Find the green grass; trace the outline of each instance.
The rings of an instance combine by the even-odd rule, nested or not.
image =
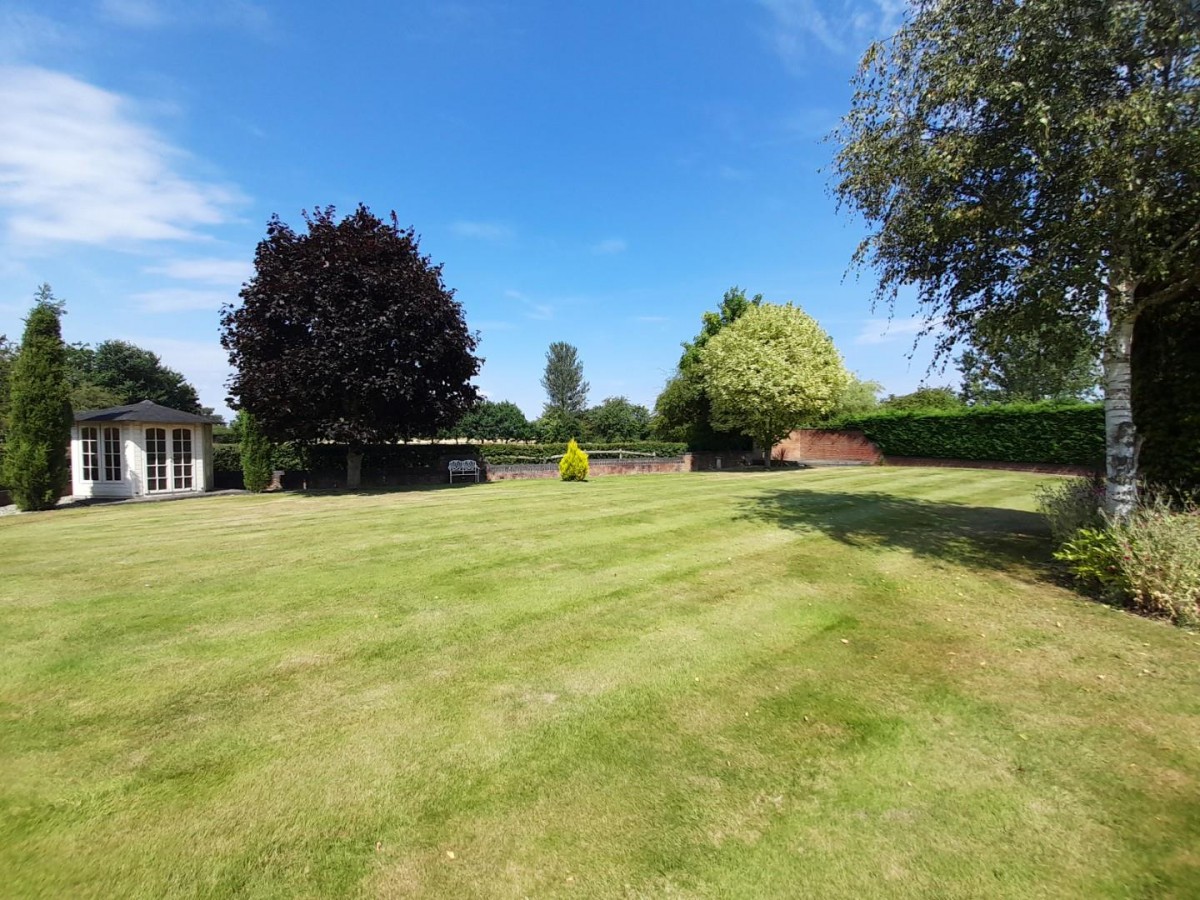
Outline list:
[[[903,468],[609,478],[578,485],[539,481],[357,496],[229,497],[65,511],[0,519],[0,893],[13,896],[844,897],[1197,896],[1200,881],[1200,638],[1083,600],[1057,583],[1030,495],[1039,478],[1017,473]]]

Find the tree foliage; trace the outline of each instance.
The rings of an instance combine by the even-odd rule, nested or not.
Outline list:
[[[455,436],[481,441],[515,441],[532,439],[535,431],[518,405],[508,401],[495,402],[491,401],[483,401],[463,417],[452,430]]]
[[[0,335],[0,443],[2,443],[7,430],[7,421],[10,404],[10,383],[12,367],[16,357],[18,348],[16,344],[8,340],[6,335]]]
[[[1083,400],[1096,396],[1099,380],[1099,365],[1097,348],[1088,331],[1069,321],[1036,322],[1026,327],[1005,317],[984,316],[975,323],[967,340],[967,347],[956,360],[962,379],[961,398],[970,405],[1020,402],[1033,403],[1049,400],[1062,402]]]
[[[548,347],[544,372],[541,383],[548,397],[542,415],[553,411],[570,416],[580,416],[585,411],[589,385],[583,378],[583,367],[576,347],[566,342],[554,342]]]
[[[714,429],[711,419],[711,403],[704,387],[702,371],[699,364],[701,352],[708,342],[725,327],[740,318],[749,309],[763,304],[763,296],[759,294],[750,299],[741,288],[735,286],[726,291],[716,312],[707,311],[702,314],[700,331],[694,339],[682,343],[683,351],[675,373],[671,376],[657,398],[652,419],[652,430],[661,440],[682,441],[695,448],[710,449],[729,449],[738,447],[744,442],[738,434]]]
[[[604,398],[601,404],[587,411],[585,418],[587,437],[591,439],[610,442],[625,440],[644,440],[648,437],[650,428],[650,412],[646,407],[632,403],[624,396]]]
[[[877,299],[893,303],[900,287],[914,284],[929,321],[945,328],[937,346],[945,354],[984,315],[1029,325],[1062,324],[1103,339],[1109,512],[1127,515],[1136,497],[1135,431],[1130,409],[1130,350],[1135,320],[1150,306],[1171,301],[1196,282],[1200,257],[1200,22],[1193,3],[1176,0],[1112,0],[1100,4],[1066,0],[915,0],[909,20],[892,39],[872,46],[862,62],[851,107],[837,132],[836,191],[841,201],[863,216],[870,230],[854,258],[879,272]]]
[[[953,388],[946,386],[935,387],[923,386],[908,394],[900,395],[890,395],[879,404],[883,410],[894,412],[911,412],[945,410],[955,410],[963,407],[964,403]]]
[[[255,274],[240,292],[241,305],[222,309],[222,341],[235,372],[229,384],[231,406],[249,411],[272,441],[327,441],[347,444],[347,485],[357,487],[362,447],[370,443],[430,436],[458,421],[480,398],[471,382],[482,362],[474,354],[479,338],[468,330],[461,306],[442,282],[441,267],[420,254],[414,230],[400,228],[394,212],[386,223],[361,206],[338,222],[333,206],[303,214],[307,231],[298,233],[274,215],[255,253]]]
[[[37,293],[35,304],[27,318],[20,351],[12,366],[9,389],[10,400],[9,421],[4,458],[3,480],[12,492],[14,502],[21,510],[38,510],[52,508],[66,491],[70,482],[68,452],[72,419],[66,370],[65,348],[61,336],[62,303],[55,300],[48,285],[43,285]]]
[[[562,443],[582,437],[585,430],[584,418],[582,414],[569,412],[556,408],[547,408],[543,414],[533,425],[534,430],[537,440],[546,443]]]
[[[880,406],[879,394],[884,389],[879,382],[859,379],[856,374],[851,373],[847,384],[833,409],[825,418],[830,419],[841,419],[869,414]]]
[[[1152,309],[1139,319],[1134,342],[1133,390],[1135,415],[1141,440],[1140,467],[1145,480],[1155,485],[1185,494],[1200,495],[1200,329],[1200,289],[1194,289],[1181,302]]]
[[[757,442],[769,462],[771,447],[799,425],[816,420],[832,412],[851,379],[829,335],[807,314],[790,303],[786,305],[763,304],[752,308],[709,340],[699,356],[705,389],[712,401],[712,421],[717,427],[742,431]]]
[[[71,345],[67,350],[68,374],[71,385],[72,406],[77,410],[104,408],[150,400],[166,407],[199,414],[202,410],[196,388],[179,372],[164,365],[157,354],[126,341],[106,340],[92,348],[84,344]]]

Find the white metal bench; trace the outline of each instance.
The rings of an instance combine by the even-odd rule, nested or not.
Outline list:
[[[473,477],[475,482],[479,482],[479,468],[477,462],[471,458],[464,460],[449,460],[449,466],[450,482],[453,483],[456,476],[464,478],[469,477]]]

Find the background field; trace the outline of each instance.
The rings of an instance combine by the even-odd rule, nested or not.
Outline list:
[[[1083,600],[1055,583],[1030,495],[1038,477],[998,471],[875,469],[618,477],[581,484],[517,482],[376,495],[241,497],[75,510],[0,519],[0,893],[22,896],[780,896],[1194,896],[1200,872],[1200,638]]]

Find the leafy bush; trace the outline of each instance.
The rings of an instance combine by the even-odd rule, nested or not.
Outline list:
[[[563,481],[584,481],[588,478],[589,468],[588,455],[581,450],[575,441],[571,440],[568,444],[566,452],[559,462],[559,471]]]
[[[1104,409],[1098,405],[1023,405],[993,406],[956,411],[905,412],[866,416],[842,421],[843,426],[858,428],[877,444],[885,455],[1089,466],[1101,467],[1104,459]]]
[[[1107,596],[1145,614],[1164,616],[1181,625],[1193,625],[1200,622],[1200,508],[1194,504],[1172,505],[1163,495],[1149,495],[1127,520],[1107,523],[1104,528],[1082,528],[1054,556],[1064,562],[1077,578]]]
[[[1120,564],[1121,548],[1114,534],[1105,527],[1093,528],[1081,528],[1054,553],[1055,558],[1065,563],[1073,575],[1089,589],[1096,590],[1109,599],[1122,600],[1128,592],[1128,583]]]
[[[1074,478],[1039,487],[1035,493],[1040,512],[1047,518],[1053,536],[1057,544],[1064,544],[1083,528],[1102,528],[1104,523],[1102,513],[1105,490],[1103,479],[1098,476],[1088,478]]]

